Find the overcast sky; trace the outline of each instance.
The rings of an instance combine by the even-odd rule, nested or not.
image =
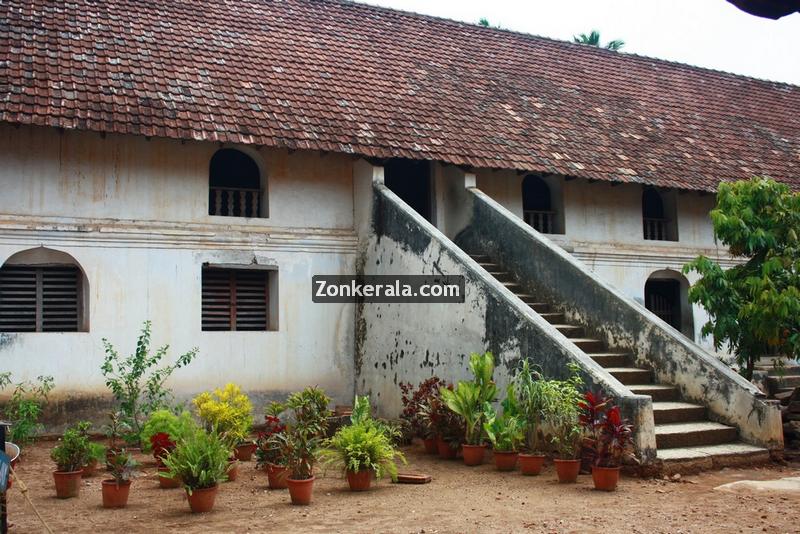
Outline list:
[[[512,30],[566,40],[579,33],[599,29],[603,43],[612,39],[625,40],[624,51],[767,79],[800,85],[800,14],[794,14],[775,21],[746,14],[724,0],[502,0],[483,1],[462,0],[359,0],[372,4],[476,23],[483,16],[493,24]]]

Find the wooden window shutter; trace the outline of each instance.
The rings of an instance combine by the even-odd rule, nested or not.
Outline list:
[[[75,332],[79,330],[81,319],[81,273],[77,267],[69,265],[61,266],[5,266],[0,269],[0,332]]]
[[[267,271],[205,268],[202,273],[202,331],[267,331],[268,319],[268,275]]]

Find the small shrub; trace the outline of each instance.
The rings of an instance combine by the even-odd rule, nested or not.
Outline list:
[[[494,364],[494,358],[491,352],[483,354],[472,353],[469,364],[474,377],[472,381],[460,381],[454,390],[446,389],[439,390],[441,397],[449,409],[462,417],[465,423],[465,442],[470,445],[480,445],[483,441],[484,403],[494,401],[497,393],[497,388],[493,380]]]
[[[633,426],[621,417],[619,407],[613,404],[611,398],[599,393],[586,392],[584,399],[579,405],[581,410],[580,422],[584,430],[584,443],[591,459],[591,463],[599,467],[619,467],[626,458],[636,461],[633,451]]]
[[[414,391],[412,383],[400,383],[399,386],[401,390],[403,407],[400,418],[409,422],[414,433],[417,437],[429,439],[435,437],[435,432],[425,417],[423,417],[424,409],[430,402],[431,398],[439,396],[439,387],[446,387],[446,383],[435,376],[422,381]]]
[[[109,473],[116,483],[118,485],[131,480],[136,476],[139,464],[133,458],[131,454],[124,450],[122,451],[112,451],[108,461]]]
[[[262,468],[270,464],[282,466],[285,465],[285,458],[282,457],[280,449],[274,441],[275,436],[286,431],[286,426],[281,419],[281,415],[285,410],[285,405],[273,401],[268,408],[265,417],[265,426],[264,430],[259,432],[256,441],[257,446],[256,455],[257,467]]]
[[[197,410],[198,415],[205,424],[207,430],[220,434],[232,447],[247,439],[249,433],[253,423],[252,412],[252,405],[248,397],[243,393],[238,385],[229,382],[222,390],[218,388],[211,392],[204,392],[193,399],[193,403]]]
[[[89,442],[89,448],[87,454],[87,458],[86,462],[89,463],[93,461],[100,463],[104,462],[106,458],[106,447],[99,443],[95,442]]]
[[[8,436],[9,440],[20,445],[30,444],[34,436],[42,431],[42,426],[39,421],[48,399],[48,395],[55,385],[52,376],[40,376],[34,381],[24,381],[13,384],[13,389],[10,397],[5,406],[4,418],[13,423]],[[11,372],[0,373],[0,391],[12,385]]]
[[[230,447],[221,436],[198,429],[190,435],[184,438],[163,460],[164,465],[168,468],[167,472],[159,474],[167,478],[177,478],[181,480],[191,495],[192,490],[210,488],[225,480],[229,464]]]
[[[313,475],[313,469],[318,457],[320,445],[327,426],[327,420],[331,413],[328,407],[330,400],[321,388],[309,387],[302,391],[290,395],[286,403],[287,408],[292,412],[293,420],[287,427],[286,431],[275,434],[272,439],[272,443],[279,449],[279,453],[284,460],[291,473],[291,478],[298,480],[310,479]]]
[[[573,376],[566,380],[548,380],[549,394],[551,400],[545,410],[544,419],[552,433],[550,441],[556,448],[561,459],[575,459],[580,449],[580,444],[583,434],[579,419],[580,407],[583,398],[580,391],[583,381],[577,373],[576,368],[572,367]]]
[[[197,428],[197,424],[194,420],[191,414],[187,411],[183,411],[177,415],[171,411],[166,409],[160,409],[151,413],[147,420],[144,424],[141,433],[142,447],[145,452],[152,451],[152,438],[157,434],[167,434],[169,441],[177,441],[190,434]]]
[[[131,434],[131,427],[124,421],[124,415],[120,412],[111,412],[109,415],[109,424],[104,427],[103,430],[109,441],[109,448],[112,450],[118,450],[123,437]]]
[[[80,429],[80,422],[78,425],[68,428],[59,440],[57,445],[51,450],[51,459],[55,462],[58,471],[67,472],[73,472],[82,469],[86,463],[89,455],[90,443],[88,437]]]
[[[483,425],[484,431],[492,445],[494,450],[504,452],[518,451],[525,438],[525,426],[518,414],[514,399],[513,387],[509,386],[508,395],[504,401],[502,415],[498,415],[495,409],[488,402],[484,404],[484,417],[485,421]]]

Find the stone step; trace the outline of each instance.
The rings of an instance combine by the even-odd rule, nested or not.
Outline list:
[[[552,324],[562,324],[565,320],[565,314],[560,312],[548,312],[539,314],[546,320]]]
[[[531,308],[538,313],[545,313],[551,311],[551,305],[547,303],[539,302],[535,302],[536,298],[531,298],[530,302],[524,299],[522,300]]]
[[[709,421],[678,423],[655,425],[656,443],[658,450],[680,447],[693,447],[726,443],[737,440],[737,429],[723,424]]]
[[[658,384],[645,384],[643,385],[629,385],[628,388],[635,394],[651,396],[653,402],[677,401],[679,397],[679,390],[673,386]]]
[[[528,295],[524,291],[523,287],[518,283],[514,281],[501,281],[502,284],[516,295],[521,294]]]
[[[640,385],[652,383],[652,374],[650,370],[631,367],[614,367],[605,369],[624,385]]]
[[[564,324],[553,324],[553,326],[563,334],[569,338],[583,336],[585,333],[583,327],[578,325]]]
[[[663,424],[704,420],[706,416],[706,410],[704,406],[683,402],[653,402],[653,411],[655,424]]]
[[[594,353],[605,352],[606,350],[605,346],[603,342],[597,339],[591,338],[569,338],[579,349],[588,354]]]
[[[594,353],[590,354],[590,357],[603,367],[627,367],[630,363],[630,355],[627,353],[617,353],[610,352],[606,353]]]
[[[720,469],[724,467],[732,467],[770,462],[770,454],[767,449],[739,442],[693,447],[683,447],[663,449],[658,449],[656,457],[662,463],[662,473],[667,474],[679,473],[690,474],[713,469]]]
[[[470,257],[474,260],[480,264],[481,263],[486,263],[491,262],[491,258],[487,255],[483,254],[470,254]]]
[[[495,279],[501,282],[511,282],[514,280],[513,276],[510,272],[497,270],[495,271],[488,271]]]
[[[792,389],[796,387],[800,387],[800,375],[786,375],[782,376],[768,376],[766,379],[770,391],[777,391],[783,389]]]

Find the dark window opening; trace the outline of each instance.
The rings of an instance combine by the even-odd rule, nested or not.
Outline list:
[[[260,270],[204,268],[202,272],[202,331],[263,331],[268,330],[269,272]]]
[[[681,330],[682,319],[681,315],[680,284],[678,280],[648,280],[645,284],[645,304],[646,308],[670,325],[679,330]]]
[[[391,159],[384,165],[384,184],[407,204],[427,220],[431,222],[431,174],[429,162],[425,161],[402,159]]]
[[[209,174],[209,215],[241,217],[260,217],[262,212],[261,200],[262,194],[261,179],[259,167],[253,159],[239,150],[231,149],[222,149],[217,151],[211,159]]]
[[[0,332],[78,332],[81,324],[81,272],[77,267],[69,265],[39,266],[5,265],[0,270]]]
[[[653,188],[648,188],[643,191],[642,199],[643,229],[644,239],[649,240],[668,240],[667,233],[667,220],[665,216],[664,204],[661,195]]]
[[[552,207],[551,195],[549,186],[539,176],[529,175],[524,178],[522,185],[523,218],[526,224],[530,225],[536,230],[542,233],[555,233],[554,225],[555,219],[555,213]]]

